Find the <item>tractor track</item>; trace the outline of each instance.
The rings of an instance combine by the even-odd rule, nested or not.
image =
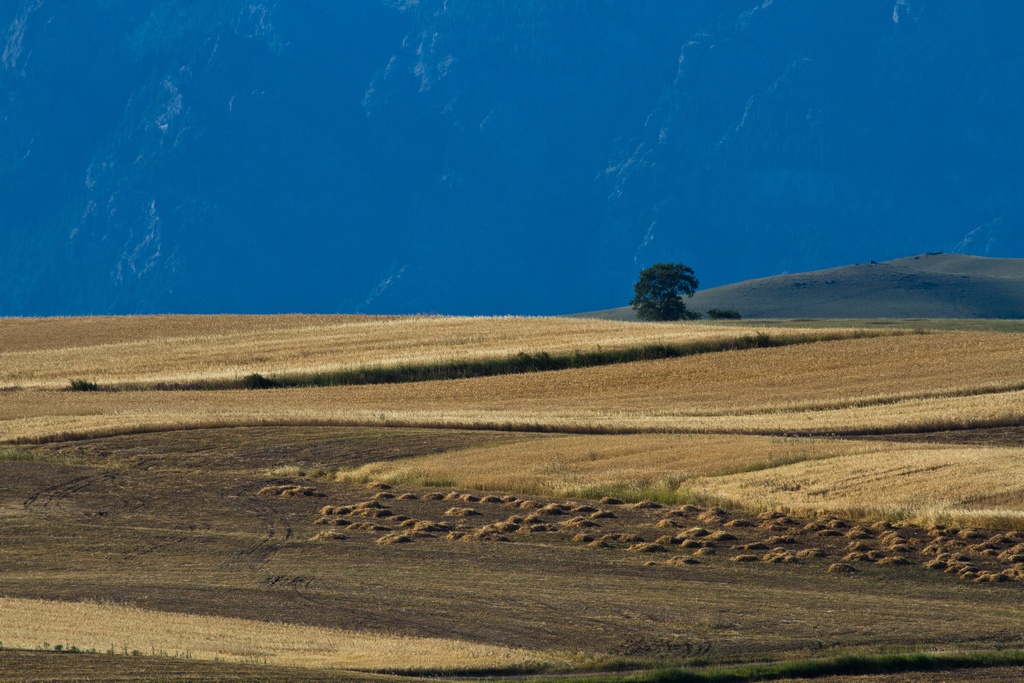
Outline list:
[[[117,478],[119,474],[108,472],[108,473],[79,476],[55,485],[44,488],[34,493],[23,501],[23,507],[27,509],[36,506],[47,508],[52,503],[58,503],[69,497],[81,492],[102,481],[111,482]]]

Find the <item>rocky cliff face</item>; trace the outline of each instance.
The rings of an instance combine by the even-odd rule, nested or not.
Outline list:
[[[732,0],[568,1],[374,0],[328,3],[306,0],[7,0],[0,13],[0,314],[126,313],[158,311],[544,313],[603,308],[626,302],[637,269],[663,259],[692,265],[707,284],[927,251],[1016,257],[1024,246],[1024,140],[1021,133],[1024,10],[1012,2],[943,6],[920,0],[879,0],[860,3]]]

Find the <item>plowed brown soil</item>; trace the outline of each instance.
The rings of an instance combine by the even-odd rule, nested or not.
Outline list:
[[[265,476],[262,469],[287,462],[346,463],[375,457],[427,452],[488,435],[444,431],[279,429],[273,432],[221,429],[190,433],[175,432],[52,445],[34,450],[39,461],[4,461],[0,492],[0,594],[10,597],[105,601],[151,609],[465,640],[571,654],[580,662],[611,657],[639,665],[682,662],[694,657],[722,661],[799,656],[848,647],[958,647],[977,642],[1012,645],[1020,638],[1022,582],[982,583],[922,567],[930,537],[924,529],[903,529],[912,562],[905,566],[844,558],[855,539],[802,529],[810,520],[761,519],[733,512],[721,517],[700,511],[538,498],[534,502],[482,500],[485,493],[462,491],[447,500],[427,500],[427,493],[452,494],[447,488],[383,489],[323,480]],[[396,515],[449,525],[472,540],[447,539],[450,532],[428,531],[405,544],[379,544],[380,537],[409,532]],[[710,540],[693,527],[737,536],[712,541],[713,554],[658,538],[686,534],[705,544]],[[375,499],[384,515],[319,514],[324,506],[368,503]],[[793,551],[820,546],[827,554],[790,563],[762,559],[776,548]],[[983,572],[992,573],[1005,563],[967,547],[984,541],[970,540],[957,547]],[[544,529],[483,528],[533,514]],[[312,495],[259,494],[267,487],[312,486]],[[870,530],[862,542],[887,557],[881,530]],[[845,560],[860,570],[848,575],[828,574],[827,565]],[[346,540],[310,541],[325,529],[343,532]],[[453,506],[481,513],[467,518],[444,515]],[[760,561],[734,564],[732,555],[752,551]],[[579,534],[607,539],[608,548],[592,548]],[[641,552],[641,542],[665,546],[665,552]],[[352,524],[376,524],[384,529],[347,531]],[[323,517],[348,521],[342,526],[315,523]],[[581,504],[616,516],[595,518]],[[186,675],[195,664],[183,661],[175,675]],[[727,524],[738,517],[749,520],[754,527]],[[693,556],[700,564],[670,562]],[[556,515],[552,503],[569,507]],[[743,550],[751,543],[767,547]]]

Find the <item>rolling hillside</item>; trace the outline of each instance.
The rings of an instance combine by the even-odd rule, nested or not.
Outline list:
[[[701,312],[714,308],[736,309],[747,318],[1024,318],[1024,259],[1001,259],[952,254],[924,254],[878,263],[872,262],[804,273],[787,274],[741,282],[698,292],[687,305]],[[633,319],[633,311],[627,307],[594,313],[598,318]]]

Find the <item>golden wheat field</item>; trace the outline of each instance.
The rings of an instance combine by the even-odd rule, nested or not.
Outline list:
[[[881,442],[871,452],[840,455],[834,458],[788,464],[760,471],[694,479],[691,486],[705,494],[769,509],[778,507],[806,515],[823,508],[849,516],[867,515],[880,519],[912,519],[921,524],[940,522],[970,526],[1000,524],[1019,527],[1024,521],[1024,472],[1021,468],[1021,448],[971,448],[951,446],[902,448]]]
[[[0,597],[5,646],[26,649],[56,645],[116,654],[156,655],[197,659],[313,667],[330,667],[354,670],[442,670],[452,672],[467,669],[557,662],[550,654],[439,638],[421,638],[230,618],[153,611],[119,605]]]
[[[608,321],[559,318],[466,318],[431,316],[388,318],[349,316],[226,316],[220,324],[217,316],[153,316],[149,317],[14,321],[0,319],[0,388],[61,388],[77,377],[108,385],[229,379],[251,374],[296,374],[507,357],[520,353],[562,354],[624,348],[652,344],[676,344],[738,337],[756,333],[756,328],[703,325],[639,325]],[[812,334],[808,331],[792,330],[789,335]]]
[[[515,402],[483,392],[475,403],[450,396],[446,381],[433,386],[419,386],[403,392],[407,385],[380,387],[342,387],[323,389],[282,389],[269,392],[230,391],[220,392],[126,392],[91,394],[56,392],[20,392],[4,395],[0,411],[0,440],[15,443],[31,443],[168,429],[249,425],[366,425],[592,433],[697,432],[780,435],[881,434],[1019,425],[1024,419],[1024,390],[940,398],[884,401],[874,397],[872,406],[792,409],[771,412],[763,407],[754,413],[741,409],[734,414],[700,415],[700,406],[682,399],[674,404],[621,408],[611,398],[588,396],[583,389],[560,400],[553,397]]]
[[[812,515],[823,509],[850,517],[877,519],[908,519],[924,524],[938,521],[971,525],[1020,527],[1024,520],[1024,472],[1020,469],[1020,449],[897,444],[880,441],[728,435],[677,434],[673,435],[590,435],[548,436],[488,447],[464,449],[411,459],[369,464],[334,475],[341,481],[383,481],[397,485],[438,486],[573,498],[597,498],[608,494],[631,500],[651,498],[677,502],[701,502],[755,510],[783,509],[799,515]]]
[[[541,491],[562,496],[612,488],[669,491],[760,507],[776,505],[799,511],[830,507],[908,515],[953,515],[995,507],[1003,518],[1019,506],[1022,485],[1014,461],[1016,451],[883,445],[828,439],[786,442],[784,435],[886,434],[1024,424],[1024,335],[979,332],[936,333],[837,340],[551,372],[400,384],[268,390],[75,392],[47,390],[5,392],[0,403],[0,439],[10,442],[36,442],[167,429],[239,425],[376,425],[515,430],[581,433],[491,450],[447,453],[413,462],[374,465],[346,476],[455,484],[491,490]],[[563,350],[748,333],[750,329],[707,325],[644,325],[573,320],[416,318],[383,320],[285,317],[260,339],[249,318],[227,318],[221,331],[203,317],[199,335],[162,338],[184,332],[180,318],[141,318],[140,342],[110,339],[75,318],[63,336],[104,341],[98,345],[32,351],[23,328],[16,337],[23,349],[3,358],[38,353],[54,383],[61,374],[59,350],[83,354],[109,364],[105,379],[178,378],[234,363],[254,352],[273,354],[281,368],[312,367],[310,358],[344,349],[363,363],[376,356],[387,362],[446,358],[459,353],[507,353],[517,349]],[[24,367],[7,375],[27,383],[32,373]],[[45,321],[45,337],[52,345],[56,322]],[[113,318],[121,335],[128,334],[125,321]],[[137,366],[132,344],[147,357]],[[117,352],[118,364],[102,352]]]
[[[367,482],[382,481],[397,485],[430,485],[574,498],[592,498],[613,492],[636,500],[652,491],[671,493],[688,488],[690,482],[702,477],[718,478],[735,473],[776,467],[782,464],[848,456],[869,455],[879,449],[879,444],[868,442],[733,435],[675,434],[639,434],[631,435],[538,435],[508,443],[460,449],[409,459],[375,463],[336,473],[339,480]]]
[[[91,392],[33,391],[6,392],[0,402],[0,440],[24,441],[169,428],[240,424],[379,424],[595,432],[677,431],[764,434],[890,433],[1021,424],[1024,419],[1024,397],[1019,378],[1024,365],[1024,337],[994,333],[943,333],[819,342],[788,347],[711,353],[700,356],[549,372],[442,381],[340,387],[216,392],[158,391]]]
[[[767,348],[717,342],[766,339],[758,325],[644,324],[577,319],[311,316],[155,316],[138,318],[0,320],[0,642],[0,653],[55,647],[144,655],[261,667],[288,681],[283,665],[315,670],[525,673],[648,668],[934,648],[1016,647],[1024,622],[1006,600],[1018,600],[1024,561],[1024,457],[1024,334],[970,331],[862,333],[789,328]],[[194,380],[497,360],[521,353],[562,355],[689,344],[693,356],[639,361],[626,354],[590,367],[466,378],[323,387],[187,389]],[[96,381],[104,391],[67,390],[74,378]],[[979,643],[964,635],[960,619],[968,619]]]

